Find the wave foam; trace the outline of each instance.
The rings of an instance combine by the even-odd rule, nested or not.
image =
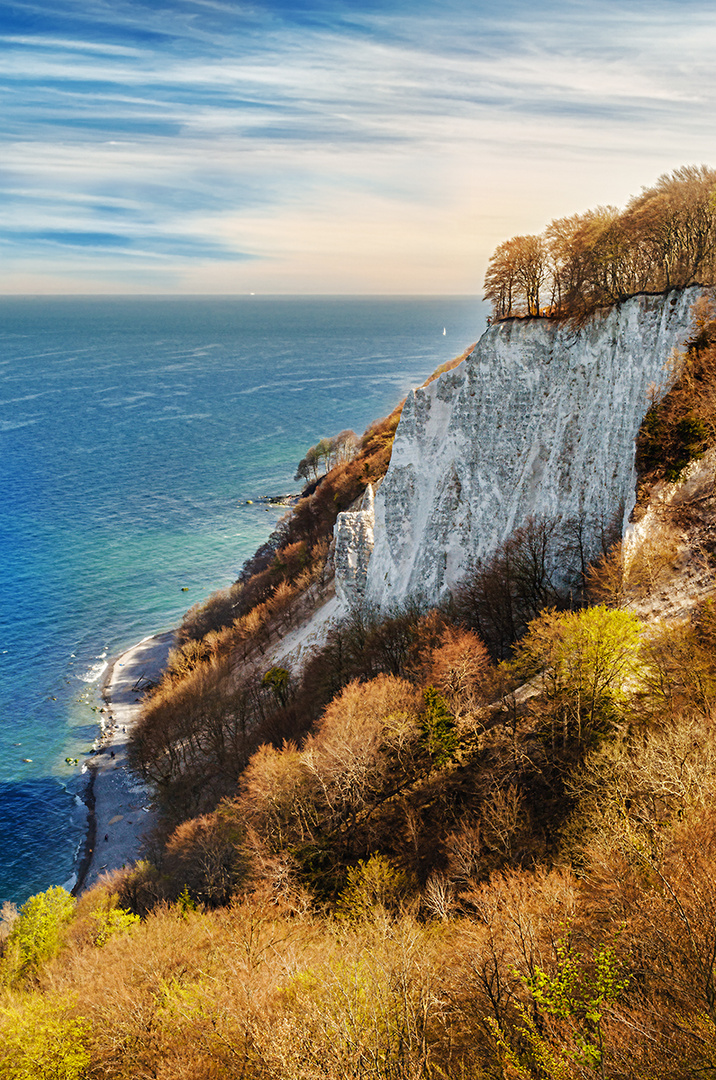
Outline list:
[[[79,680],[89,684],[97,682],[107,667],[106,659],[97,658],[100,662],[93,664],[82,674],[76,676]]]

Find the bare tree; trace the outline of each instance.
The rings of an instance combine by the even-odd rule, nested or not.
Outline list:
[[[485,279],[485,297],[492,302],[494,315],[498,319],[516,315],[536,316],[543,313],[540,305],[543,293],[549,290],[548,314],[582,318],[599,307],[611,305],[641,291],[661,291],[694,283],[712,284],[716,270],[716,170],[703,166],[686,166],[661,176],[654,185],[630,200],[624,211],[612,206],[600,206],[580,214],[553,220],[542,235],[517,236],[500,244],[490,260]]]
[[[548,251],[543,239],[535,234],[516,237],[504,242],[497,248],[490,261],[485,279],[485,297],[493,303],[496,317],[502,318],[517,314],[536,316],[540,315],[540,292],[546,280],[548,265]]]

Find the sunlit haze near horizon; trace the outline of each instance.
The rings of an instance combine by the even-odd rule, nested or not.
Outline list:
[[[223,2],[219,0],[32,0],[0,4],[2,160],[0,293],[381,294],[480,294],[486,262],[497,242],[517,233],[541,231],[552,218],[609,202],[619,206],[664,172],[686,164],[714,164],[716,7],[691,0],[620,3],[431,2],[396,0]]]

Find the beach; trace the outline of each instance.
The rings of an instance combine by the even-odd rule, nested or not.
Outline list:
[[[95,884],[104,874],[133,863],[140,857],[144,839],[151,831],[156,821],[152,789],[130,770],[127,751],[130,733],[140,714],[143,692],[147,686],[158,681],[174,642],[175,631],[168,631],[145,638],[111,662],[104,679],[102,693],[107,711],[101,740],[96,753],[88,766],[90,778],[85,798],[88,806],[88,830],[85,848],[73,893],[77,895]]]

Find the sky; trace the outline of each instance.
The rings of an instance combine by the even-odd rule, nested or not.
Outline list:
[[[487,260],[497,243],[515,234],[541,232],[551,219],[602,204],[621,205],[665,172],[686,164],[716,165],[716,5],[700,0],[553,0],[380,0],[36,0],[0,2],[0,294],[480,294]]]

